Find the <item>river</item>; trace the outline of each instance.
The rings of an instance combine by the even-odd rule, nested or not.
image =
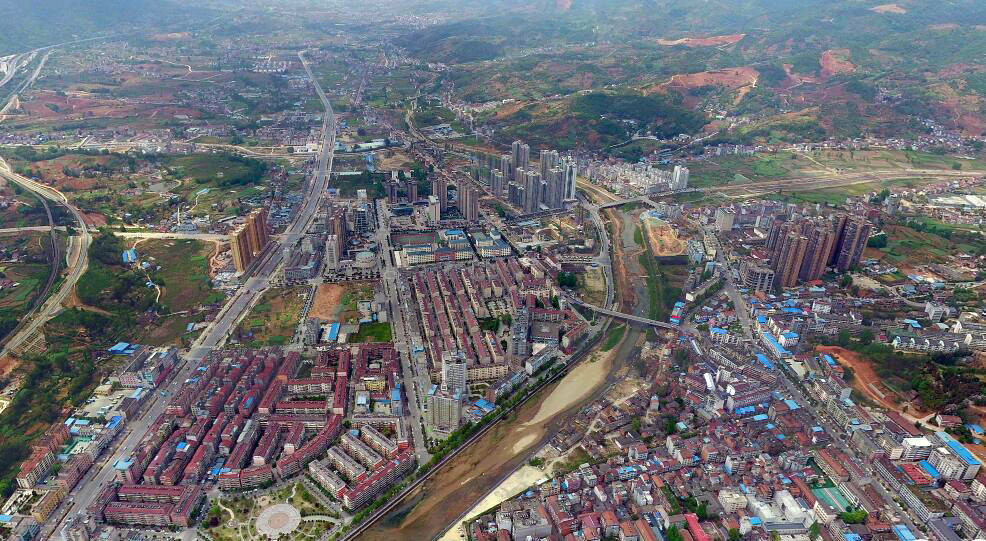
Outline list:
[[[439,470],[400,505],[360,536],[360,541],[421,541],[434,539],[493,492],[511,492],[518,489],[511,485],[511,476],[521,468],[533,452],[541,447],[563,426],[568,425],[583,406],[604,394],[609,385],[620,379],[619,373],[639,351],[644,330],[630,326],[618,347],[607,353],[596,352],[576,366],[558,383],[544,389],[521,407],[508,419],[500,423],[448,464]],[[634,312],[645,315],[648,304],[645,280],[635,280],[630,284],[638,300]],[[633,270],[640,270],[633,257],[627,265]]]

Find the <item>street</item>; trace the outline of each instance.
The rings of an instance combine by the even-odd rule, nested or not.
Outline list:
[[[298,54],[322,101],[326,111],[322,128],[322,145],[305,194],[303,205],[281,238],[273,237],[246,281],[227,302],[217,318],[206,328],[182,359],[174,376],[163,384],[176,388],[185,381],[213,349],[221,347],[240,319],[244,317],[255,299],[268,288],[270,277],[281,262],[283,243],[294,243],[308,228],[326,192],[334,157],[336,124],[331,105],[304,59],[303,53]],[[58,518],[46,522],[42,531],[47,538],[60,527],[65,517],[81,512],[101,489],[115,478],[114,462],[127,456],[144,435],[147,429],[164,411],[169,401],[158,392],[152,392],[143,408],[143,413],[128,421],[122,440],[106,451],[106,458],[94,465],[51,516]],[[62,292],[72,288],[63,286]],[[63,509],[66,501],[70,507]],[[88,231],[83,236],[88,239]]]

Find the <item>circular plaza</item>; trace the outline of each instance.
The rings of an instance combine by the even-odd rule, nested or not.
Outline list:
[[[299,511],[292,505],[284,503],[270,506],[262,510],[256,520],[256,528],[258,533],[262,536],[266,536],[271,539],[275,539],[282,535],[289,534],[299,527],[301,521],[301,516]]]

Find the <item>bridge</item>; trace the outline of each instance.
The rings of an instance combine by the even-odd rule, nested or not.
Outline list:
[[[651,319],[615,311],[603,308],[574,299],[569,299],[571,303],[591,310],[601,314],[610,316],[632,322],[674,330],[680,330],[680,327],[666,322],[657,321]]]
[[[669,196],[677,194],[705,191],[698,188],[688,188],[680,190],[670,190],[643,195],[637,197],[624,199],[601,204],[598,208],[605,209],[620,206],[625,204],[637,202],[646,204],[656,208],[657,204],[650,198],[657,198]]]

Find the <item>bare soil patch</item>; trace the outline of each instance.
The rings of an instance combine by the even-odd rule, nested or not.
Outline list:
[[[659,257],[680,255],[684,253],[685,249],[685,242],[679,238],[671,225],[667,223],[660,223],[650,220],[643,220],[647,240],[654,255]]]
[[[822,76],[826,78],[836,75],[854,72],[855,67],[850,60],[850,51],[847,49],[831,49],[822,53],[820,57],[820,63],[822,67]]]
[[[732,35],[728,35],[714,36],[702,38],[685,38],[674,40],[659,39],[655,41],[660,45],[669,46],[682,45],[690,47],[699,47],[712,46],[731,45],[740,41],[744,38],[746,34],[736,34]]]
[[[326,321],[334,321],[338,315],[341,300],[346,290],[345,286],[338,284],[320,284],[316,291],[315,298],[309,312],[309,315]]]
[[[850,384],[852,388],[866,397],[874,403],[890,410],[904,414],[901,397],[894,391],[885,386],[870,363],[855,352],[836,346],[816,346],[816,352],[831,355],[840,365],[851,368],[854,376]],[[907,410],[906,415],[920,418],[926,416],[928,412],[920,412],[911,407]]]
[[[740,67],[738,68],[728,68],[720,70],[675,75],[666,83],[660,86],[675,90],[696,88],[706,86],[721,86],[732,89],[736,89],[755,84],[760,74],[755,69],[748,67]]]
[[[869,10],[877,13],[900,14],[905,14],[908,12],[906,9],[895,3],[886,4],[875,6]]]

